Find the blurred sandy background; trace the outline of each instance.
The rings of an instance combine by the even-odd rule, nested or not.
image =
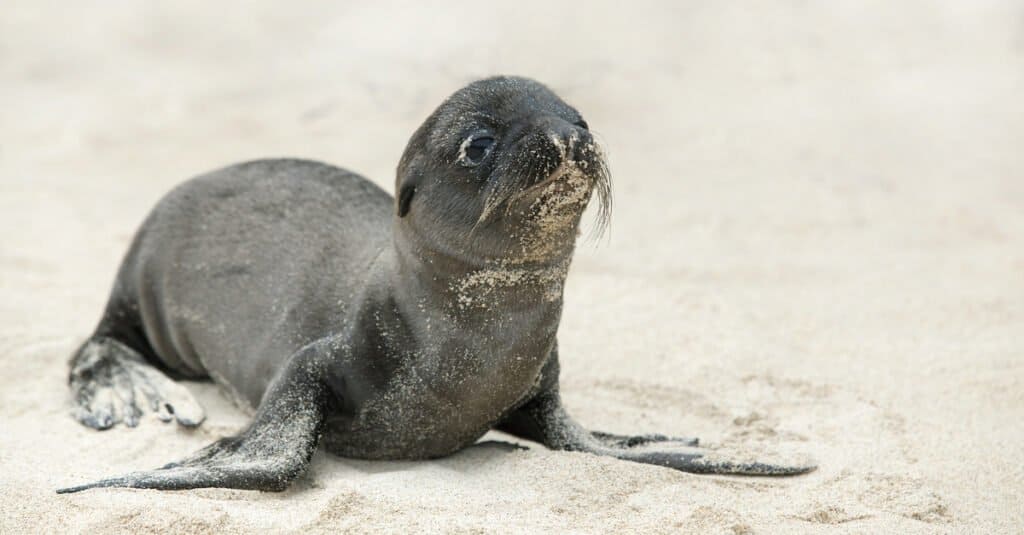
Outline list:
[[[809,533],[1021,533],[1024,515],[1024,4],[1012,1],[590,3],[502,2],[439,5],[331,2],[7,2],[0,13],[0,532],[347,531]],[[803,478],[771,479],[697,476],[579,454],[475,448],[436,463],[371,463],[318,454],[308,474],[283,495],[217,490],[174,492],[103,490],[57,497],[56,487],[161,465],[241,428],[246,418],[210,385],[190,384],[210,413],[206,424],[192,433],[150,419],[134,430],[89,431],[68,417],[65,360],[98,319],[118,262],[140,220],[165,191],[194,174],[243,159],[288,155],[321,159],[361,172],[391,191],[395,166],[409,134],[445,96],[470,80],[495,73],[525,74],[544,81],[581,110],[610,151],[617,199],[609,242],[581,248],[570,275],[561,338],[564,399],[580,420],[596,429],[694,434],[715,445],[800,451],[816,457],[821,469]]]

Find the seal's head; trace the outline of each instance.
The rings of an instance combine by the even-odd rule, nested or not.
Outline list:
[[[475,261],[511,263],[547,263],[563,260],[571,255],[581,216],[594,192],[598,196],[599,206],[596,230],[600,232],[608,221],[610,205],[610,177],[601,151],[582,116],[542,84],[524,77],[495,77],[474,82],[454,93],[424,122],[411,138],[399,164],[396,185],[397,232],[415,234],[416,241],[446,254]]]

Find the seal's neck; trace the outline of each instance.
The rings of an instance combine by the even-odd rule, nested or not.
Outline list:
[[[440,307],[450,314],[463,318],[513,314],[517,311],[551,308],[560,310],[565,279],[573,253],[573,244],[560,248],[557,254],[523,261],[509,258],[494,258],[486,259],[461,255],[446,248],[437,246],[421,236],[408,236],[409,228],[396,224],[393,234],[395,259],[392,276],[401,279],[402,284],[394,286],[409,290],[408,298]]]

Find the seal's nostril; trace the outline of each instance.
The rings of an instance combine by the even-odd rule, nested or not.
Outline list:
[[[588,159],[588,154],[587,144],[582,142],[578,141],[574,146],[569,156],[571,160],[577,163],[585,163]]]
[[[568,137],[568,149],[566,157],[572,161],[578,163],[588,161],[591,157],[593,143],[593,139],[588,131],[574,131]]]

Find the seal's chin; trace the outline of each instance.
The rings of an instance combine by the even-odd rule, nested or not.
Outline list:
[[[592,197],[596,196],[599,203],[597,227],[603,227],[607,222],[610,199],[609,194],[610,190],[606,168],[598,162],[585,162],[569,162],[563,165],[548,177],[529,187],[522,193],[522,199],[530,203],[530,212],[538,219],[544,221],[544,225],[550,229],[557,224],[567,230],[570,226],[575,234],[580,218],[590,202]]]

